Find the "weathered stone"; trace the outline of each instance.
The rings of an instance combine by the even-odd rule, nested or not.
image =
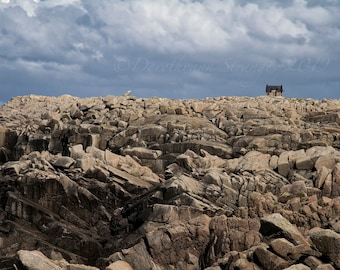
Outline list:
[[[331,172],[333,172],[329,169],[325,167],[321,167],[320,169],[319,167],[318,173],[316,177],[316,179],[315,186],[320,189],[324,184],[326,182],[330,182],[331,180],[332,175]]]
[[[106,266],[105,270],[133,270],[133,269],[130,264],[124,261],[117,261],[111,264],[107,267]]]
[[[236,171],[262,171],[268,169],[269,169],[269,163],[271,156],[268,154],[263,154],[259,152],[255,151],[249,151],[239,162],[239,163],[236,168]]]
[[[99,268],[91,266],[89,266],[81,264],[72,264],[68,263],[64,260],[62,261],[53,261],[57,264],[63,268],[63,270],[99,270]]]
[[[315,162],[315,166],[316,170],[318,170],[322,167],[325,167],[331,170],[333,170],[335,166],[336,162],[335,158],[331,156],[320,156]]]
[[[44,270],[48,269],[55,270],[63,270],[62,268],[53,262],[49,259],[41,252],[36,250],[32,251],[20,250],[19,252],[18,250],[18,255],[23,265],[29,270]]]
[[[317,269],[318,266],[322,265],[322,262],[317,258],[313,256],[308,256],[304,261],[304,263],[308,266],[313,270]]]
[[[89,167],[85,174],[86,177],[95,178],[101,181],[106,182],[108,178],[110,175],[110,171],[107,170],[101,167],[97,166],[92,166],[94,167]]]
[[[340,245],[340,234],[328,229],[314,228],[310,233],[310,238],[318,250],[325,256],[329,257],[331,261],[332,261],[337,268],[340,268],[340,249],[338,248]]]
[[[156,150],[152,150],[145,148],[137,147],[133,147],[135,148],[128,148],[123,150],[123,154],[125,155],[136,156],[141,159],[155,159],[159,158],[162,154],[162,151]]]
[[[77,168],[80,168],[83,172],[87,172],[88,171],[92,168],[97,164],[96,159],[92,157],[83,157],[85,158],[78,159],[75,164],[74,166]]]
[[[281,193],[285,193],[286,192],[290,194],[291,195],[289,196],[302,198],[303,197],[307,197],[307,189],[306,185],[304,181],[297,181],[290,184],[286,185],[281,188]]]
[[[303,264],[297,264],[293,265],[289,267],[284,269],[285,270],[311,270],[311,268]]]
[[[4,174],[11,175],[13,174],[18,175],[24,170],[28,169],[31,165],[31,161],[29,160],[26,160],[22,161],[14,161],[5,163],[2,167],[1,170]]]
[[[226,217],[225,215],[221,215],[213,218],[210,223],[209,227],[212,235],[211,234],[212,239],[216,239],[212,243],[209,250],[216,256],[220,256],[225,254],[230,251],[243,251],[248,249],[259,244],[261,237],[258,231],[260,225],[257,220],[252,219],[230,218]],[[209,259],[214,260],[214,257]]]
[[[335,268],[331,265],[333,264],[321,264],[323,265],[319,265],[315,270],[335,270]]]
[[[128,262],[132,268],[133,269],[145,269],[160,268],[150,255],[144,242],[143,240],[135,245],[127,249],[123,249],[122,252],[124,261]]]
[[[14,98],[0,108],[0,198],[0,268],[9,269],[20,265],[16,252],[21,249],[38,249],[52,257],[46,261],[64,269],[87,270],[107,267],[111,264],[126,262],[134,269],[179,269],[183,270],[206,269],[296,269],[337,268],[334,250],[307,240],[308,231],[314,227],[330,228],[334,233],[340,231],[339,166],[340,129],[336,124],[339,119],[339,100],[320,100],[267,97],[219,97],[200,100],[174,100],[159,98],[136,98],[128,94],[120,97],[91,98],[26,96]],[[323,242],[333,242],[327,236]]]
[[[287,240],[288,239],[283,238],[279,238],[271,241],[270,244],[271,247],[276,254],[286,259],[289,259],[289,254],[290,256],[292,249],[296,246]]]
[[[332,189],[331,196],[333,197],[340,196],[340,163],[337,163],[334,168],[332,176],[333,181],[332,182]]]
[[[299,156],[296,161],[296,168],[299,170],[312,170],[314,165],[313,161],[308,156],[304,155],[300,156]]]
[[[76,160],[79,159],[83,158],[85,156],[85,152],[83,148],[83,145],[81,144],[76,144],[78,145],[74,145],[69,149],[70,151],[70,157]]]
[[[58,157],[56,160],[52,161],[51,162],[52,165],[59,168],[63,168],[67,169],[71,167],[75,162],[75,160],[73,158],[69,157]]]
[[[220,266],[214,266],[210,267],[204,268],[204,270],[222,270]]]
[[[297,245],[303,244],[304,245],[309,246],[309,244],[306,238],[302,235],[300,231],[285,218],[280,214],[276,213],[273,214],[269,215],[268,215],[262,218],[261,219],[261,227],[260,231],[263,235],[268,236],[280,234],[284,235],[286,238],[294,244]]]
[[[261,246],[260,246],[255,249],[254,254],[254,255],[259,262],[260,264],[261,269],[268,270],[272,269],[273,270],[280,270],[289,267],[290,263],[287,261],[276,255],[265,248]]]
[[[101,135],[99,134],[89,134],[88,136],[87,134],[86,141],[86,145],[87,147],[91,146],[93,147],[100,148],[101,139]],[[102,131],[98,131],[99,133]]]
[[[269,162],[269,166],[272,170],[276,170],[278,166],[278,161],[279,157],[276,155],[272,155]]]
[[[221,177],[220,176],[217,172],[211,171],[212,172],[208,172],[203,178],[202,181],[207,184],[212,184],[220,187],[222,183]]]
[[[254,263],[247,261],[249,260],[243,259],[239,259],[234,263],[232,265],[233,269],[246,270],[260,270],[260,268]]]
[[[290,169],[289,156],[289,152],[284,152],[279,156],[278,163],[278,171],[282,176],[287,177],[289,173]]]
[[[337,153],[337,152],[333,147],[327,146],[329,147],[319,146],[315,146],[306,150],[306,155],[310,157],[314,163],[317,159],[322,156],[329,156],[336,155]]]

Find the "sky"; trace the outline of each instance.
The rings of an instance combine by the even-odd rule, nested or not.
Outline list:
[[[121,95],[130,89],[136,97],[163,97],[181,99],[227,96],[264,96],[266,84],[283,84],[284,96],[297,98],[334,99],[340,98],[340,0],[264,0],[260,1],[234,0],[78,0],[0,0],[0,104],[16,96],[33,94],[38,95],[59,96],[65,94],[81,97]]]

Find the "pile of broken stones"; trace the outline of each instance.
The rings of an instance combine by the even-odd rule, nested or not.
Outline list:
[[[131,96],[113,96],[93,98],[79,98],[70,96],[50,97],[32,95],[17,97],[0,107],[0,269],[113,270],[152,270],[178,269],[183,270],[255,270],[259,269],[320,270],[340,269],[340,100],[319,100],[276,97],[222,97],[197,100],[174,100],[159,98],[138,98]]]

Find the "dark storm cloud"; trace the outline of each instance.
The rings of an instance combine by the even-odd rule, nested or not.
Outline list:
[[[177,98],[202,98],[206,96],[231,95],[244,95],[253,96],[262,95],[266,83],[284,84],[287,96],[322,98],[338,98],[340,85],[339,62],[340,23],[338,17],[340,10],[338,1],[306,1],[302,0],[282,1],[256,1],[210,0],[197,1],[183,0],[96,1],[82,0],[0,0],[0,77],[1,87],[0,100],[7,101],[11,96],[28,94],[57,95],[66,93],[77,96],[93,96],[120,95],[130,88],[135,95],[144,97],[155,96]]]

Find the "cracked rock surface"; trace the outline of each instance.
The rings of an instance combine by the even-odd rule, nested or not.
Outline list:
[[[70,96],[50,97],[32,95],[16,97],[0,108],[0,270],[18,269],[41,270],[49,269],[80,270],[111,269],[190,270],[199,269],[214,270],[287,269],[340,269],[340,100],[319,100],[276,97],[222,97],[197,100],[173,100],[161,98],[137,98],[133,96],[112,96],[93,98],[79,98]]]

